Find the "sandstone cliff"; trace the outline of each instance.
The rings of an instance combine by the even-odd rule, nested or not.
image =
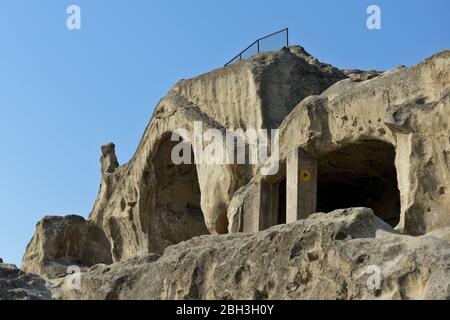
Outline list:
[[[180,81],[158,105],[133,158],[123,166],[104,172],[100,193],[90,217],[95,224],[105,231],[113,246],[113,257],[117,261],[145,252],[162,252],[166,246],[190,239],[193,235],[228,233],[227,209],[236,190],[249,182],[255,168],[230,165],[203,165],[174,167],[170,161],[170,151],[174,144],[170,140],[170,135],[175,129],[183,128],[192,133],[195,121],[203,121],[204,130],[215,128],[224,132],[228,129],[262,128],[267,129],[277,128],[284,118],[301,100],[310,95],[319,94],[332,84],[346,77],[344,73],[329,65],[320,63],[299,46],[277,52],[257,55],[251,59],[205,74],[193,79]],[[115,158],[112,147],[110,152],[103,152],[102,162],[109,161],[109,157]],[[183,195],[178,200],[174,200],[173,194]],[[191,228],[186,228],[186,223],[190,224]]]
[[[399,235],[387,224],[375,216],[370,209],[357,208],[337,211],[328,214],[320,213],[293,224],[277,226],[259,233],[211,236],[202,236],[168,248],[161,257],[154,254],[110,265],[98,265],[82,275],[80,290],[66,290],[63,278],[53,286],[56,297],[64,299],[450,299],[450,243],[431,236],[415,237]],[[370,280],[374,276],[374,270],[380,270],[379,287]]]
[[[249,59],[176,84],[157,106],[132,160],[119,166],[112,142],[101,148],[101,184],[98,196],[88,220],[77,218],[47,218],[40,222],[24,257],[23,269],[56,281],[55,293],[62,298],[162,298],[292,298],[358,299],[373,298],[448,298],[448,229],[450,225],[450,51],[443,51],[410,68],[400,67],[386,72],[376,71],[342,70],[320,62],[300,47],[294,46],[275,52],[259,54]],[[279,170],[272,175],[265,175],[261,164],[173,164],[170,153],[178,142],[171,141],[171,134],[180,128],[188,132],[182,139],[188,144],[197,121],[201,121],[204,130],[215,129],[223,136],[235,129],[279,129],[280,149]],[[286,201],[291,195],[289,175],[293,154],[303,155],[315,163],[314,180],[314,201],[309,204],[321,213],[298,222],[285,225],[293,210]],[[80,291],[65,290],[61,282],[67,265],[80,265],[85,280]],[[368,292],[363,271],[375,264],[383,274],[382,289]],[[325,214],[334,210],[367,206],[372,209],[352,209]],[[192,158],[198,158],[197,149],[192,148]]]

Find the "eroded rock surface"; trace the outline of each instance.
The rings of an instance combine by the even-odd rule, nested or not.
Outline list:
[[[61,298],[102,299],[359,299],[374,298],[391,299],[449,299],[450,157],[450,50],[440,52],[412,67],[400,67],[387,71],[341,70],[318,61],[302,48],[295,46],[277,52],[261,53],[249,59],[176,84],[157,106],[133,158],[121,166],[118,162],[113,143],[101,147],[101,183],[98,196],[88,222],[74,217],[43,219],[24,257],[24,269],[51,278],[63,277],[68,265],[80,265],[84,272],[81,290],[65,290],[61,280],[56,280],[56,292]],[[201,122],[202,130],[213,129],[224,138],[228,131],[239,129],[280,129],[280,169],[275,175],[264,175],[260,164],[173,164],[171,153],[181,140],[191,146],[196,122]],[[286,222],[286,171],[288,155],[297,149],[317,162],[317,211],[329,212],[348,207],[371,207],[317,214],[306,220],[253,234],[241,233],[261,230]],[[381,270],[383,280],[379,291],[367,288],[368,268]],[[172,142],[172,133],[181,129],[185,133]],[[191,157],[196,160],[199,152],[192,146]]]
[[[370,71],[342,72],[333,67],[319,62],[299,47],[292,47],[279,52],[259,54],[250,59],[177,84],[158,105],[135,155],[130,162],[118,167],[103,180],[100,194],[89,219],[105,231],[112,244],[114,261],[120,261],[136,255],[151,252],[161,253],[166,247],[196,235],[235,232],[249,229],[244,223],[250,221],[259,200],[251,190],[271,188],[284,178],[286,156],[295,148],[300,148],[319,161],[319,175],[318,210],[329,211],[340,208],[360,206],[370,207],[386,221],[405,234],[421,235],[450,225],[450,178],[449,87],[450,51],[441,52],[410,68],[400,67],[386,72]],[[280,128],[280,172],[274,176],[263,176],[259,165],[201,165],[178,167],[168,160],[174,143],[170,141],[172,130],[183,128],[192,134],[195,121],[202,121],[204,130],[217,128],[224,136],[228,129]],[[186,195],[172,202],[174,193]],[[187,234],[184,225],[187,220],[192,226]]]
[[[319,94],[334,83],[345,78],[345,74],[333,66],[319,62],[302,48],[295,46],[275,52],[259,54],[247,60],[207,73],[195,78],[178,82],[160,102],[156,108],[135,155],[129,162],[119,167],[107,165],[116,161],[112,146],[102,146],[102,182],[99,195],[89,219],[103,229],[112,243],[114,260],[118,261],[149,252],[161,253],[167,246],[189,239],[195,235],[228,233],[227,209],[235,192],[250,181],[254,170],[253,166],[219,165],[198,165],[177,167],[170,160],[170,152],[175,143],[171,141],[171,133],[178,129],[185,129],[192,137],[195,121],[202,121],[203,130],[216,129],[225,135],[226,129],[276,129],[289,112],[303,99],[310,95]],[[198,155],[194,149],[193,154]]]
[[[280,150],[281,166],[280,173],[275,176],[262,176],[257,169],[248,186],[261,185],[273,188],[285,177],[285,161],[292,150],[300,148],[318,161],[318,211],[358,206],[372,207],[377,213],[403,233],[411,235],[421,235],[450,226],[450,122],[450,51],[443,51],[410,68],[401,67],[381,73],[373,73],[368,77],[355,81],[350,78],[338,82],[319,95],[307,97],[299,103],[280,125]],[[241,193],[236,193],[228,212],[230,221],[245,221],[245,217],[252,214],[247,211],[255,207],[251,197],[243,198]],[[234,225],[235,230],[243,227]]]
[[[76,216],[57,217],[51,216],[47,216],[37,224],[36,232],[28,246],[23,259],[22,270],[26,272],[37,274],[48,279],[62,277],[66,275],[68,266],[78,266],[82,271],[98,263],[112,263],[111,246],[103,231],[82,217]]]
[[[45,280],[35,275],[23,272],[14,265],[8,264],[4,264],[0,260],[0,300],[48,300],[52,298],[52,294],[48,288]]]
[[[241,234],[198,237],[167,248],[162,256],[152,255],[133,259],[108,266],[102,265],[95,266],[88,272],[81,275],[81,290],[66,290],[61,279],[54,290],[56,296],[63,299],[373,299],[450,299],[450,243],[430,236],[414,237],[397,234],[390,226],[375,216],[372,210],[363,208],[336,211],[328,214],[320,213],[293,224],[277,226],[255,234]],[[377,270],[381,271],[379,286],[371,278]]]

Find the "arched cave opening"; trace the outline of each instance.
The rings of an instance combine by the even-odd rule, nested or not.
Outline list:
[[[156,181],[156,186],[155,203],[156,207],[155,218],[152,223],[156,228],[163,242],[162,247],[184,241],[196,236],[209,234],[205,223],[204,216],[201,207],[201,194],[196,166],[194,162],[194,154],[191,146],[191,160],[190,164],[182,164],[176,165],[173,161],[171,156],[173,148],[181,142],[175,141],[171,141],[170,134],[163,138],[153,159]]]
[[[365,141],[360,143],[349,144],[319,159],[318,166],[317,212],[328,212],[338,209],[353,207],[367,207],[373,209],[376,215],[394,227],[400,222],[400,195],[397,182],[395,163],[395,148],[390,144],[380,141]]]

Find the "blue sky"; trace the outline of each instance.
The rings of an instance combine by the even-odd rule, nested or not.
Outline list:
[[[36,222],[46,215],[89,214],[98,191],[100,144],[115,141],[119,163],[127,162],[134,152],[156,104],[179,79],[186,79],[221,66],[256,38],[286,27],[290,28],[291,43],[301,45],[321,60],[339,67],[384,70],[403,64],[412,65],[436,52],[450,48],[450,4],[449,0],[409,1],[360,0],[330,1],[288,1],[238,0],[228,1],[194,0],[187,1],[101,0],[2,0],[0,6],[0,255],[5,261],[20,264],[26,246],[33,234]],[[382,30],[369,31],[366,27],[366,9],[371,4],[380,5],[382,15]],[[71,3],[81,7],[82,30],[66,29],[66,9]]]

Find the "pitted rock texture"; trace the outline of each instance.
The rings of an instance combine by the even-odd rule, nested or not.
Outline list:
[[[287,155],[296,148],[300,148],[319,161],[318,194],[318,210],[325,210],[359,206],[371,207],[387,221],[395,225],[397,230],[410,235],[420,235],[450,226],[450,72],[450,51],[443,51],[410,68],[402,67],[382,73],[373,73],[367,80],[355,81],[350,78],[338,82],[319,95],[307,97],[299,103],[280,125],[280,149],[281,169],[278,176],[262,176],[256,168],[256,173],[246,188],[263,183],[270,185],[282,178]],[[237,193],[228,209],[229,221],[243,221],[249,208],[255,207],[241,193]],[[334,198],[335,202],[325,203],[320,200]],[[235,223],[232,228],[240,230]]]
[[[55,297],[63,299],[450,299],[450,243],[431,236],[414,237],[397,234],[390,226],[375,216],[372,210],[363,207],[336,211],[328,214],[319,213],[293,224],[277,226],[255,234],[242,234],[210,236],[202,236],[167,248],[162,256],[149,255],[110,265],[97,265],[81,276],[81,290],[66,290],[63,278],[53,285]],[[381,270],[379,288],[371,278],[374,274],[374,270]]]
[[[228,233],[227,209],[235,192],[249,182],[254,173],[254,166],[222,165],[201,165],[177,167],[170,160],[170,151],[174,144],[170,139],[172,132],[180,128],[185,130],[192,136],[195,121],[203,121],[203,130],[216,129],[223,134],[229,129],[276,129],[289,112],[303,99],[310,95],[319,94],[331,85],[345,78],[345,74],[333,66],[319,62],[301,47],[289,47],[277,52],[259,54],[248,60],[204,74],[193,79],[179,81],[158,104],[134,156],[128,163],[116,168],[108,164],[115,163],[114,148],[110,145],[102,146],[102,181],[99,194],[89,219],[106,233],[112,244],[114,261],[120,261],[136,255],[151,252],[161,253],[167,246],[189,239],[195,235]]]
[[[82,217],[76,216],[57,217],[47,216],[37,224],[37,229],[35,234],[28,246],[23,259],[22,270],[26,272],[37,274],[48,279],[62,277],[66,275],[70,266],[76,266],[82,270],[85,270],[93,265],[100,263],[112,263],[111,246],[103,231]]]
[[[0,300],[48,300],[52,298],[51,292],[47,287],[46,281],[36,275],[26,273],[17,268],[15,265],[7,264],[3,264],[0,260]]]
[[[448,231],[450,223],[450,50],[440,52],[412,67],[401,67],[384,72],[377,71],[341,70],[318,61],[302,48],[294,46],[275,52],[259,54],[249,59],[176,84],[157,106],[132,159],[120,166],[112,142],[101,148],[101,183],[99,193],[88,221],[80,222],[83,230],[92,230],[103,239],[89,236],[76,246],[67,233],[72,227],[57,227],[65,218],[58,218],[46,228],[41,223],[24,257],[24,269],[51,278],[63,277],[67,264],[82,265],[84,271],[100,262],[84,275],[83,287],[80,291],[66,290],[60,285],[58,292],[61,298],[128,299],[210,298],[261,299],[364,299],[368,298],[397,299],[448,299],[449,274]],[[263,174],[261,165],[207,164],[175,165],[171,160],[171,152],[178,141],[171,141],[174,130],[183,129],[185,134],[178,140],[189,144],[197,122],[202,122],[202,130],[214,129],[222,136],[234,129],[280,129],[280,171],[271,177]],[[317,211],[329,212],[348,207],[371,207],[316,215],[306,220],[253,234],[218,235],[255,230],[253,218],[262,216],[269,199],[286,199],[286,163],[289,153],[298,149],[318,161]],[[383,275],[382,288],[374,291],[367,289],[367,268],[378,265]],[[199,155],[192,147],[192,159]],[[286,204],[279,203],[277,207],[286,209]],[[345,226],[352,226],[350,233]]]

